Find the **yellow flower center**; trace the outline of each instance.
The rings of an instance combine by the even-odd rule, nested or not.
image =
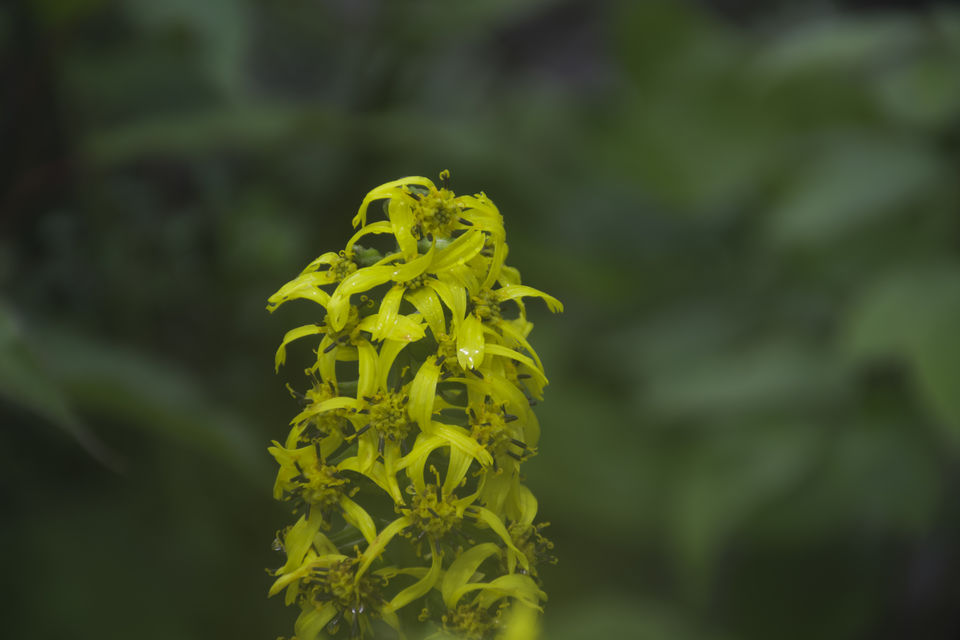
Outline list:
[[[354,305],[350,305],[347,321],[341,329],[335,330],[330,324],[330,316],[325,317],[324,322],[324,326],[326,333],[335,344],[345,344],[347,343],[355,345],[363,339],[359,326],[361,318],[359,308]]]
[[[329,265],[329,272],[334,279],[339,282],[358,269],[357,265],[352,258],[347,256],[345,252],[341,251],[337,259]]]
[[[514,437],[514,430],[508,425],[518,418],[507,413],[503,407],[496,407],[488,397],[480,408],[468,407],[471,436],[495,457],[506,454],[520,461],[529,451],[524,443]]]
[[[462,211],[462,205],[456,202],[454,192],[444,188],[438,189],[432,188],[425,193],[411,193],[416,200],[413,211],[421,237],[431,235],[436,238],[445,238],[449,237],[459,221]]]
[[[500,303],[492,289],[483,289],[478,295],[470,297],[473,304],[473,313],[481,320],[495,320],[501,317]]]
[[[357,579],[356,572],[359,562],[353,558],[347,558],[325,569],[321,568],[315,569],[309,581],[313,585],[310,591],[311,598],[318,607],[330,602],[342,611],[348,611],[354,615],[376,610],[380,600],[378,579],[366,574]]]
[[[466,640],[484,640],[492,636],[499,625],[500,619],[500,608],[492,611],[473,603],[459,605],[442,616],[443,628]]]
[[[426,535],[434,539],[438,539],[447,533],[460,521],[451,494],[444,494],[440,486],[431,484],[426,486],[425,491],[414,495],[411,501],[410,514],[414,521],[413,526],[418,533],[414,536],[418,538]]]
[[[365,410],[368,415],[368,426],[377,430],[382,437],[398,442],[404,439],[409,433],[413,425],[406,412],[406,406],[409,399],[407,396],[392,392],[387,392],[364,398],[367,403]]]

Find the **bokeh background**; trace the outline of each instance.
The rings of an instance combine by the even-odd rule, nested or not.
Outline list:
[[[283,384],[301,380],[294,369],[273,373],[273,350],[286,329],[317,317],[308,302],[267,315],[265,298],[314,257],[345,242],[356,206],[369,188],[398,176],[451,170],[456,191],[489,193],[505,214],[514,263],[530,282],[566,302],[560,317],[533,303],[534,337],[553,383],[538,410],[544,428],[540,454],[526,466],[561,562],[543,573],[550,593],[544,638],[733,639],[960,638],[960,10],[948,4],[899,2],[488,0],[481,2],[322,0],[34,0],[0,7],[0,502],[0,612],[6,638],[141,639],[268,638],[291,633],[295,612],[267,598],[274,532],[289,518],[270,498],[273,464],[265,449],[296,409]]]

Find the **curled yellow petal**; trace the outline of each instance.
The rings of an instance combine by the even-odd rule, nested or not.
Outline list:
[[[419,580],[415,583],[399,592],[385,607],[389,611],[396,611],[429,592],[434,586],[438,580],[441,574],[441,565],[442,555],[435,544],[433,546],[431,566],[427,573]]]
[[[324,327],[317,325],[304,325],[288,331],[277,350],[275,357],[275,370],[279,371],[280,366],[285,363],[286,355],[286,346],[291,342],[306,336],[319,334],[325,332]]]

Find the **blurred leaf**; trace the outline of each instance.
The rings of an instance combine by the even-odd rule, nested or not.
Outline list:
[[[787,501],[773,502],[751,532],[775,545],[777,541],[797,543],[836,539],[845,531],[868,532],[876,539],[891,534],[903,536],[919,534],[931,526],[937,514],[942,494],[940,474],[934,449],[917,436],[916,424],[903,422],[900,416],[868,419],[859,418],[859,424],[831,425],[818,446],[816,463]]]
[[[166,0],[159,2],[148,0],[124,0],[131,17],[143,26],[154,29],[185,29],[200,41],[203,47],[201,62],[213,82],[229,97],[237,97],[242,89],[244,56],[249,38],[249,4],[241,0],[206,0],[199,2],[192,0]]]
[[[543,510],[554,508],[547,518],[554,521],[566,519],[588,529],[606,531],[608,536],[634,537],[640,522],[649,523],[656,516],[656,510],[650,507],[660,496],[656,483],[657,466],[655,460],[642,461],[647,454],[641,445],[638,430],[623,413],[623,407],[602,396],[571,384],[563,395],[550,394],[538,412],[545,436],[539,445],[540,455],[533,459],[527,471],[532,486],[536,486]],[[587,433],[581,425],[592,425]],[[567,425],[567,428],[555,428],[551,425]],[[609,505],[619,505],[612,510]]]
[[[709,640],[719,639],[724,636],[713,629],[704,629],[695,621],[697,616],[691,611],[684,610],[673,604],[616,592],[598,593],[591,589],[585,589],[580,599],[565,608],[548,607],[545,619],[544,640],[580,640],[587,638],[646,640]]]
[[[212,110],[172,116],[156,116],[88,135],[83,145],[87,154],[99,167],[104,168],[157,154],[180,155],[191,155],[229,149],[261,147],[293,134],[308,115],[311,123],[325,128],[334,126],[325,113],[297,107],[273,106],[260,106]]]
[[[459,5],[455,11],[451,11],[448,3],[443,0],[425,0],[410,3],[403,9],[408,12],[417,35],[424,32],[430,33],[432,38],[442,42],[445,39],[455,40],[460,44],[468,40],[483,38],[492,29],[500,29],[509,28],[541,12],[549,11],[551,7],[561,4],[561,0],[487,0],[481,2]]]
[[[847,330],[847,351],[853,357],[861,361],[869,361],[884,357],[901,359],[913,367],[921,396],[954,441],[960,442],[960,336],[957,330],[960,325],[960,267],[951,264],[897,271],[881,279],[862,296],[849,312]]]
[[[957,72],[960,56],[956,54],[950,57],[929,55],[916,60],[906,61],[877,80],[876,90],[881,107],[893,118],[908,125],[927,127],[940,127],[949,125],[960,112],[960,76]]]
[[[809,409],[811,401],[824,404],[845,392],[844,371],[829,353],[801,343],[776,340],[747,346],[743,350],[702,357],[677,357],[673,366],[650,372],[646,392],[637,394],[637,402],[645,408],[671,418],[708,418],[713,420],[725,414],[741,414],[778,408]]]
[[[816,462],[818,432],[809,425],[783,426],[765,424],[760,428],[722,431],[700,441],[678,470],[678,482],[672,506],[672,519],[669,537],[679,558],[689,588],[699,595],[708,586],[719,552],[734,533],[762,508],[783,497],[795,487]]]
[[[936,316],[936,326],[921,337],[914,356],[918,382],[923,396],[939,423],[947,427],[949,436],[954,444],[960,444],[960,329],[960,303],[948,313]],[[960,279],[954,285],[960,289]]]
[[[939,158],[921,142],[863,135],[841,137],[830,142],[801,172],[771,215],[769,230],[774,240],[787,244],[822,243],[838,239],[858,228],[901,210],[915,198],[935,188],[941,177]]]
[[[916,351],[925,336],[942,324],[942,318],[951,319],[960,307],[960,265],[944,263],[905,268],[884,274],[863,291],[847,312],[845,338],[841,343],[848,354],[860,360],[888,357],[908,357]]]
[[[34,352],[25,341],[19,324],[12,310],[0,302],[0,397],[36,415],[67,432],[91,455],[105,465],[115,470],[121,465],[119,460],[76,416],[58,381],[44,368]]]
[[[761,58],[760,68],[765,74],[782,75],[803,72],[834,72],[868,64],[873,65],[884,59],[896,59],[905,50],[923,41],[924,35],[917,22],[905,16],[890,15],[886,16],[864,16],[832,19],[820,22],[805,23],[775,39]]]
[[[33,6],[38,16],[52,27],[57,27],[69,24],[75,20],[86,17],[103,7],[110,0],[74,0],[70,2],[61,2],[57,0],[33,0],[29,3]]]
[[[254,431],[241,416],[213,405],[204,395],[202,384],[185,372],[174,369],[150,357],[86,340],[62,331],[48,330],[42,336],[44,363],[80,409],[137,427],[147,428],[158,435],[175,440],[230,463],[247,477],[261,479],[268,463]]]

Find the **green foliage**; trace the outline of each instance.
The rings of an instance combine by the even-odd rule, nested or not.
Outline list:
[[[508,230],[519,270],[567,304],[561,323],[530,310],[551,382],[539,413],[545,438],[525,482],[535,489],[561,564],[542,572],[548,592],[544,637],[763,638],[952,637],[960,513],[954,503],[960,422],[960,257],[957,248],[960,11],[946,6],[921,12],[843,13],[772,2],[740,25],[699,4],[674,2],[306,3],[29,2],[0,10],[0,59],[10,60],[15,127],[10,127],[0,233],[0,488],[6,511],[0,541],[18,553],[1,584],[10,636],[189,638],[271,634],[284,625],[281,606],[262,600],[269,579],[258,571],[280,561],[260,544],[264,523],[283,523],[267,496],[270,465],[262,446],[283,434],[290,399],[269,368],[277,332],[313,318],[293,304],[265,320],[264,300],[307,257],[348,239],[341,223],[372,176],[431,175],[449,166],[458,192],[486,189],[511,216]],[[146,626],[141,612],[147,600],[170,604]]]

